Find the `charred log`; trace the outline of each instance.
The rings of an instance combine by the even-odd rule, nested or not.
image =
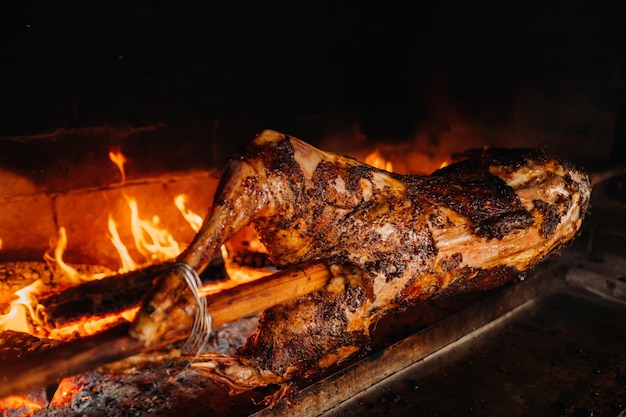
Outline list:
[[[137,306],[141,299],[151,286],[154,279],[172,267],[173,262],[165,262],[126,273],[115,275],[99,280],[90,281],[54,294],[41,298],[39,302],[45,312],[44,318],[46,327],[51,329],[70,324],[78,320],[91,317],[98,317],[121,312]],[[204,282],[215,282],[229,279],[220,256],[216,257],[202,276]]]
[[[42,288],[42,293],[48,293],[57,292],[69,286],[68,280],[60,269],[55,265],[37,261],[20,261],[18,262],[5,262],[0,264],[0,313],[4,311],[9,304],[18,297],[15,292],[29,285],[33,284],[36,280],[41,280]],[[74,265],[74,267],[80,275],[92,275],[98,273],[112,273],[109,269],[105,267],[94,265]]]
[[[56,328],[88,316],[100,316],[120,312],[129,308],[136,306],[143,295],[150,287],[153,279],[171,267],[171,263],[162,263],[126,273],[112,276],[99,280],[87,282],[43,298],[39,300],[45,311],[45,323],[48,328]]]

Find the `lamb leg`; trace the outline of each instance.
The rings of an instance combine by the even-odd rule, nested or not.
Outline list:
[[[199,231],[190,244],[177,258],[176,262],[185,264],[196,270],[199,275],[219,252],[221,246],[227,239],[249,223],[259,208],[261,195],[255,187],[255,172],[253,167],[233,157],[226,165],[220,186],[216,194],[210,213],[205,219]],[[191,329],[196,316],[198,305],[183,276],[185,269],[172,268],[159,277],[153,287],[143,299],[141,308],[130,330],[131,336],[143,342],[148,346],[168,339],[173,334]]]

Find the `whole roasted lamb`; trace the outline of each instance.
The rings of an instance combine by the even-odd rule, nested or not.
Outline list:
[[[517,276],[569,242],[577,234],[589,203],[591,187],[588,177],[578,169],[539,150],[487,148],[467,153],[464,159],[426,176],[399,175],[369,166],[351,158],[321,151],[297,139],[275,131],[264,131],[241,153],[227,160],[212,208],[197,236],[177,260],[201,272],[218,252],[221,245],[242,227],[253,223],[273,263],[281,268],[314,260],[326,260],[334,276],[323,289],[265,311],[261,316],[258,330],[234,357],[206,356],[202,365],[208,375],[236,391],[312,376],[368,347],[371,326],[385,313],[428,298],[493,288]],[[147,296],[132,328],[132,335],[148,344],[156,343],[169,331],[189,327],[198,306],[177,269],[160,277],[151,293]]]

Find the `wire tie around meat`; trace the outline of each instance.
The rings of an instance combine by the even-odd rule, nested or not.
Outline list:
[[[207,309],[207,304],[206,299],[200,295],[199,290],[202,285],[201,280],[196,270],[187,263],[180,262],[174,264],[172,268],[177,268],[181,270],[183,276],[192,293],[197,304],[197,309],[196,314],[191,332],[189,336],[181,348],[182,355],[188,358],[197,356],[201,352],[208,342],[211,330],[211,325],[212,319]]]

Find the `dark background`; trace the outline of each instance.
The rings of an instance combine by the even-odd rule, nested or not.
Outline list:
[[[3,3],[0,9],[0,136],[24,135],[62,128],[126,124],[138,127],[159,123],[186,125],[193,123],[247,123],[252,131],[294,128],[296,120],[317,115],[350,115],[364,136],[388,140],[405,139],[423,129],[444,131],[456,125],[471,126],[494,132],[521,127],[538,133],[531,143],[571,136],[581,141],[597,140],[612,149],[623,147],[620,141],[625,109],[625,77],[626,15],[622,1],[431,2],[231,1],[196,3],[156,1],[98,2],[28,0]],[[305,137],[307,132],[292,132]]]

